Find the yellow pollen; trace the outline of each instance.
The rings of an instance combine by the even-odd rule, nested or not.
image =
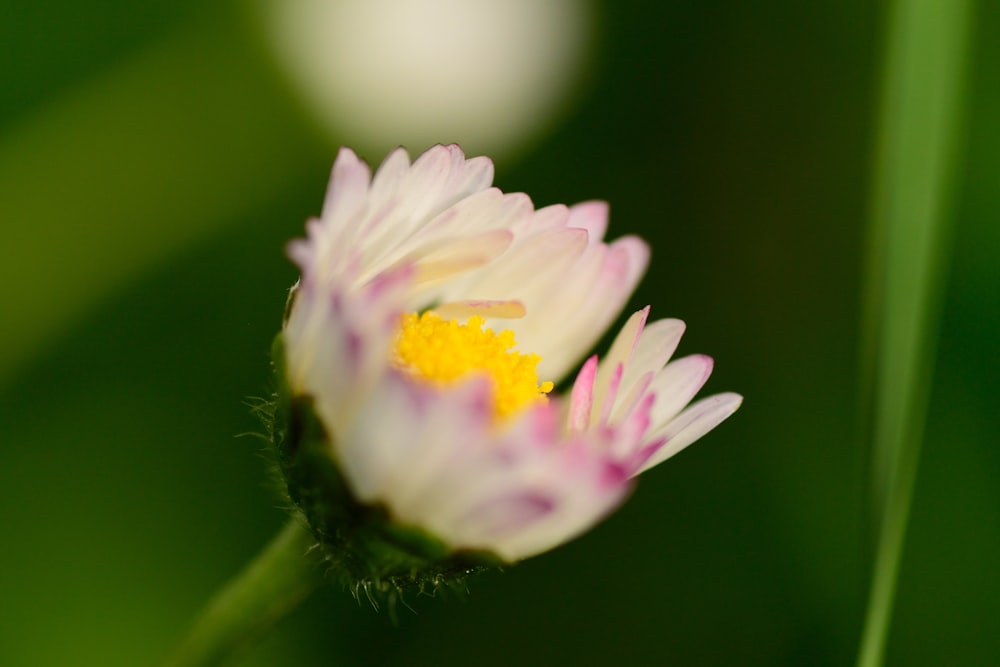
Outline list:
[[[403,315],[395,347],[395,360],[398,366],[426,381],[442,385],[453,383],[472,373],[485,373],[492,379],[495,415],[497,419],[506,417],[521,409],[547,400],[546,394],[553,390],[553,382],[539,382],[536,369],[540,356],[533,354],[523,354],[512,350],[516,345],[514,333],[508,329],[495,334],[492,329],[483,329],[484,319],[478,316],[470,317],[464,325],[455,320],[445,320],[435,313],[430,311],[421,314],[411,313]]]

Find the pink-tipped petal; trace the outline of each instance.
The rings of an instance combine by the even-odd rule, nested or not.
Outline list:
[[[588,231],[591,242],[598,242],[602,240],[606,232],[609,218],[609,206],[607,202],[594,200],[577,204],[569,208],[569,218],[566,224],[571,227],[579,227]]]
[[[612,269],[618,274],[617,285],[619,292],[624,292],[625,297],[631,294],[638,282],[648,267],[650,252],[648,244],[640,238],[632,236],[624,236],[611,244],[613,258],[619,263]]]
[[[574,383],[571,393],[567,429],[570,433],[584,432],[589,426],[593,400],[593,391],[598,365],[598,356],[592,355],[583,365]]]

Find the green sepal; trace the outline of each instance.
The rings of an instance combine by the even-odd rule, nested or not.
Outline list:
[[[281,477],[292,505],[304,516],[333,574],[354,591],[385,593],[411,588],[423,590],[461,584],[465,577],[480,570],[505,565],[504,561],[490,552],[453,549],[436,537],[418,527],[403,525],[394,520],[384,506],[361,503],[353,495],[337,463],[331,437],[317,416],[311,397],[291,394],[286,380],[283,336],[279,334],[274,341],[272,356],[277,384],[268,429]]]

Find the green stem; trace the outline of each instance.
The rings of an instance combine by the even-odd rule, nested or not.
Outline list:
[[[861,667],[876,667],[883,663],[916,476],[929,396],[950,239],[949,192],[954,177],[961,110],[961,83],[966,50],[971,0],[898,0],[890,7],[872,204],[863,349],[862,395],[871,411],[862,417],[872,437],[872,506],[876,545],[871,587],[857,664]]]
[[[322,582],[323,574],[318,557],[309,555],[316,539],[294,517],[246,568],[223,587],[209,602],[179,645],[165,663],[169,667],[191,667],[223,664],[225,660],[247,645],[301,603]]]

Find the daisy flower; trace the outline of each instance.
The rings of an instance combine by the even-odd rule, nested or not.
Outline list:
[[[293,241],[287,251],[302,273],[291,294],[275,357],[282,386],[275,439],[289,494],[331,560],[357,582],[399,585],[444,577],[484,563],[511,563],[544,552],[583,533],[625,500],[639,475],[701,437],[739,408],[741,396],[724,392],[688,405],[712,371],[712,358],[698,354],[670,361],[685,327],[678,319],[649,320],[649,307],[632,314],[604,358],[583,358],[619,314],[648,265],[649,247],[636,236],[605,242],[609,208],[602,201],[536,209],[527,195],[492,188],[493,165],[486,157],[469,158],[455,145],[434,147],[412,162],[404,149],[392,151],[375,173],[349,149],[339,151],[320,218],[308,221],[306,238]],[[552,389],[575,372],[569,391],[557,396]]]

